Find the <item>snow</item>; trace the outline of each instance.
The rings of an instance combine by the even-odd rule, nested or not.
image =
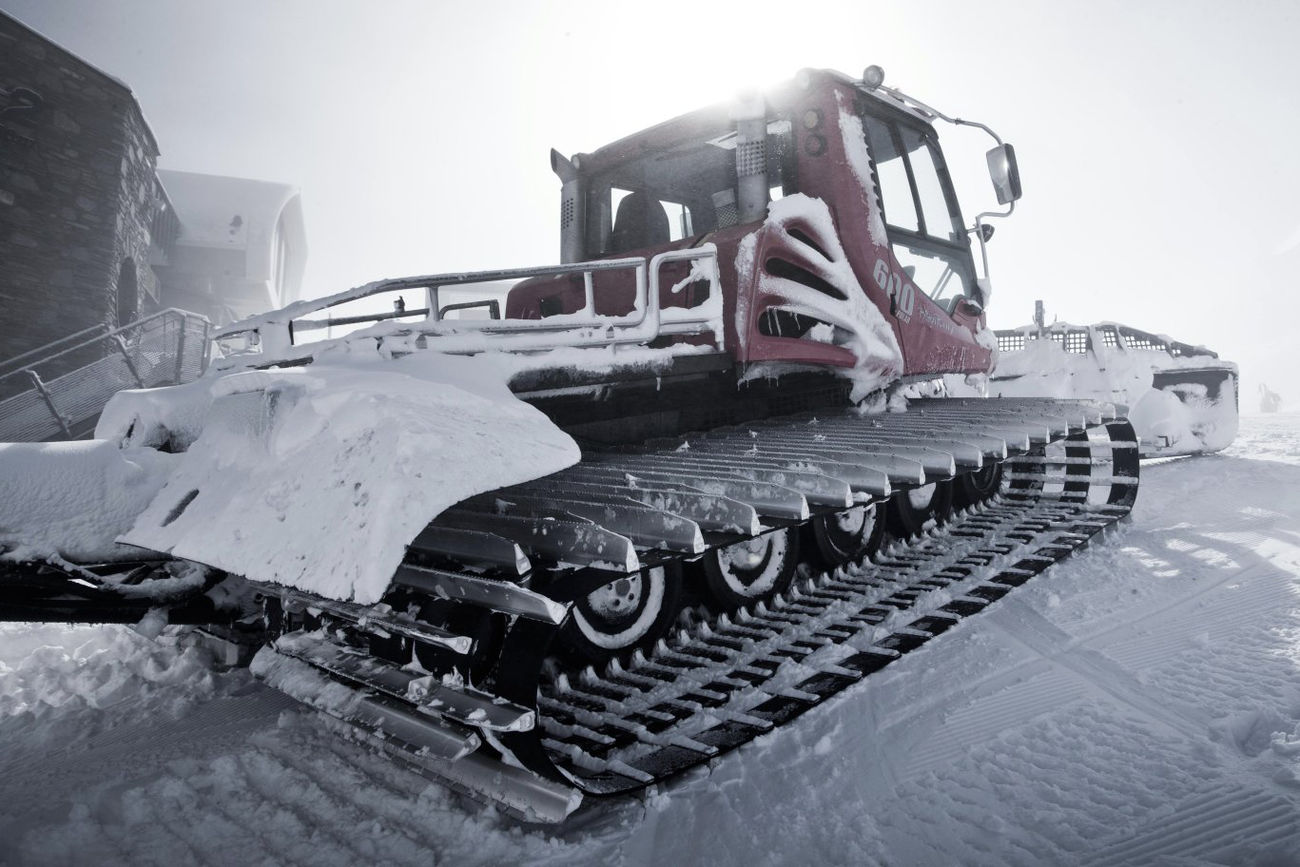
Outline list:
[[[151,389],[126,389],[113,395],[101,413],[95,432],[96,439],[113,441],[123,446],[160,448],[165,445],[172,451],[184,451],[197,439],[212,401],[212,377],[207,377],[182,385]]]
[[[1290,865],[1300,850],[1300,414],[1243,416],[1237,442],[1216,456],[1145,462],[1141,492],[1131,520],[983,612],[787,726],[678,781],[594,812],[581,811],[561,829],[522,828],[341,735],[338,726],[249,678],[247,671],[212,672],[172,628],[154,642],[123,627],[0,625],[0,862],[16,864],[225,862],[232,863],[548,864],[779,863],[1012,865],[1075,864]]]
[[[846,98],[842,91],[836,91],[836,98],[839,111],[844,151],[850,168],[858,182],[865,200],[868,204],[869,224],[868,229],[872,243],[878,248],[888,249],[890,245],[882,216],[883,212],[873,181],[873,164],[864,128],[861,119],[846,102]]]
[[[759,236],[758,232],[745,235],[738,243],[735,258],[735,264],[737,285],[745,285],[753,279]],[[748,349],[750,313],[750,300],[749,293],[737,293],[736,301],[735,322],[739,345],[742,352]]]
[[[530,353],[487,351],[470,357],[430,351],[410,334],[394,334],[384,343],[356,334],[314,347],[313,365],[273,370],[211,368],[205,377],[183,386],[119,392],[104,409],[92,444],[0,446],[0,547],[11,549],[8,556],[85,562],[129,557],[141,548],[167,552],[250,578],[278,582],[337,599],[377,602],[411,538],[440,512],[469,496],[558,471],[580,459],[577,445],[540,412],[515,397],[507,387],[512,378],[536,369],[594,372],[637,369],[650,374],[666,369],[677,356],[713,352],[709,346],[676,346],[661,350],[640,346],[563,347]],[[691,314],[720,316],[720,300],[711,308],[692,308]]]
[[[843,300],[798,282],[760,270],[758,274],[757,297],[766,299],[773,306],[811,317],[832,327],[833,343],[850,349],[857,359],[854,366],[842,372],[854,382],[851,398],[857,402],[901,376],[903,368],[902,354],[891,328],[859,283],[840,242],[830,210],[823,200],[795,193],[771,203],[767,217],[758,235],[778,238],[784,249],[796,250],[805,261],[800,264],[838,290]],[[737,253],[737,268],[752,268],[760,240],[743,239]],[[747,334],[750,314],[748,304],[737,304],[737,333]],[[817,247],[809,246],[790,233],[793,228],[808,234]],[[740,278],[749,279],[743,270]]]
[[[358,346],[338,348],[307,368],[238,372],[216,380],[210,388],[215,402],[204,427],[161,490],[122,538],[127,542],[194,560],[246,577],[289,585],[337,599],[371,603],[380,600],[411,539],[440,512],[471,495],[555,472],[578,461],[579,447],[537,410],[513,397],[498,372],[474,359],[422,352],[389,361]]]
[[[1129,417],[1143,442],[1168,443],[1168,448],[1177,449],[1185,447],[1197,450],[1217,451],[1231,443],[1237,429],[1236,397],[1233,382],[1229,380],[1223,384],[1219,397],[1213,401],[1206,395],[1204,386],[1188,386],[1184,388],[1185,393],[1183,398],[1169,390],[1150,388],[1140,394],[1130,408]]]
[[[177,462],[177,456],[141,447],[119,448],[114,442],[96,441],[0,444],[0,559],[64,558],[83,563],[121,559],[140,555],[138,550],[114,542],[159,491]]]
[[[0,663],[0,724],[8,733],[24,730],[23,745],[56,752],[83,748],[118,726],[180,717],[191,711],[196,701],[208,701],[252,683],[248,672],[216,673],[207,654],[175,629],[155,640],[129,627],[75,627],[53,624],[6,624],[2,633],[5,655]],[[35,753],[18,754],[6,752],[10,765],[25,765],[37,757]]]

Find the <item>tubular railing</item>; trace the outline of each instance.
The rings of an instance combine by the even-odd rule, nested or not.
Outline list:
[[[302,344],[305,334],[338,326],[394,321],[393,331],[385,334],[438,338],[427,346],[449,354],[480,352],[486,350],[533,351],[551,348],[650,343],[660,336],[711,333],[721,349],[721,293],[717,273],[716,247],[707,244],[694,248],[663,252],[648,259],[635,257],[506,270],[420,276],[381,281],[321,299],[300,303],[221,328],[213,336],[237,363],[265,364],[310,359],[321,344]],[[488,304],[494,310],[496,302],[440,305],[440,291],[445,287],[562,275],[583,275],[585,306],[577,312],[534,319],[483,319],[445,320],[441,314],[454,309]],[[635,301],[630,313],[616,316],[597,315],[593,275],[602,271],[632,271],[635,279]],[[684,261],[692,263],[689,275],[671,288],[675,292],[688,283],[703,280],[710,284],[706,302],[693,308],[660,307],[661,270],[665,264]],[[321,318],[311,316],[360,299],[401,291],[424,290],[426,306],[412,310],[399,301],[391,311],[349,316]]]
[[[1194,346],[1112,322],[1088,326],[1074,326],[1066,324],[1055,324],[1043,327],[1027,326],[1014,329],[1000,329],[995,331],[1000,352],[1015,352],[1025,349],[1028,341],[1043,339],[1056,340],[1068,352],[1085,353],[1090,349],[1100,346],[1130,350],[1148,350],[1166,353],[1174,357],[1205,357],[1217,360],[1218,354],[1202,346]]]
[[[209,359],[210,324],[204,316],[169,308],[114,330],[104,326],[84,330],[0,364],[0,442],[31,442],[58,439],[71,439],[88,434],[111,396],[122,389],[155,387],[191,381],[204,373]]]

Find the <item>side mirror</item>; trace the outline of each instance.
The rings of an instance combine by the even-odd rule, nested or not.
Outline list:
[[[1014,149],[1011,144],[1003,144],[988,151],[986,155],[988,166],[999,204],[1007,204],[1018,200],[1022,194],[1021,184]]]

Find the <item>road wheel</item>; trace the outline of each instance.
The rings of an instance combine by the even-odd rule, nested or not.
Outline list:
[[[956,507],[963,508],[983,503],[1001,490],[1003,476],[1001,462],[990,462],[980,469],[960,475],[957,479],[957,488],[954,499]]]
[[[798,562],[798,534],[795,528],[785,528],[772,531],[732,545],[711,550],[704,555],[702,560],[706,587],[712,600],[720,610],[729,611],[769,598],[785,591],[791,585]]]
[[[833,513],[816,516],[809,523],[814,544],[811,558],[819,566],[830,569],[851,562],[857,562],[878,550],[884,530],[883,509],[874,504],[868,504]]]
[[[947,520],[952,508],[952,485],[948,482],[937,482],[896,493],[891,499],[889,511],[889,530],[895,538],[908,539],[921,533],[927,521],[932,520],[940,524]]]
[[[681,570],[674,564],[646,568],[635,574],[624,576],[576,600],[569,619],[561,631],[561,643],[578,662],[601,665],[614,658],[627,659],[638,649],[647,652],[669,631],[677,615],[681,590]]]

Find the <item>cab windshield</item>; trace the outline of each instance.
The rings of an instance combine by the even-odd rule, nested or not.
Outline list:
[[[933,129],[898,119],[866,114],[863,125],[875,166],[888,235],[895,257],[917,287],[950,312],[954,309],[958,298],[974,296],[974,280],[966,235],[946,167]]]

